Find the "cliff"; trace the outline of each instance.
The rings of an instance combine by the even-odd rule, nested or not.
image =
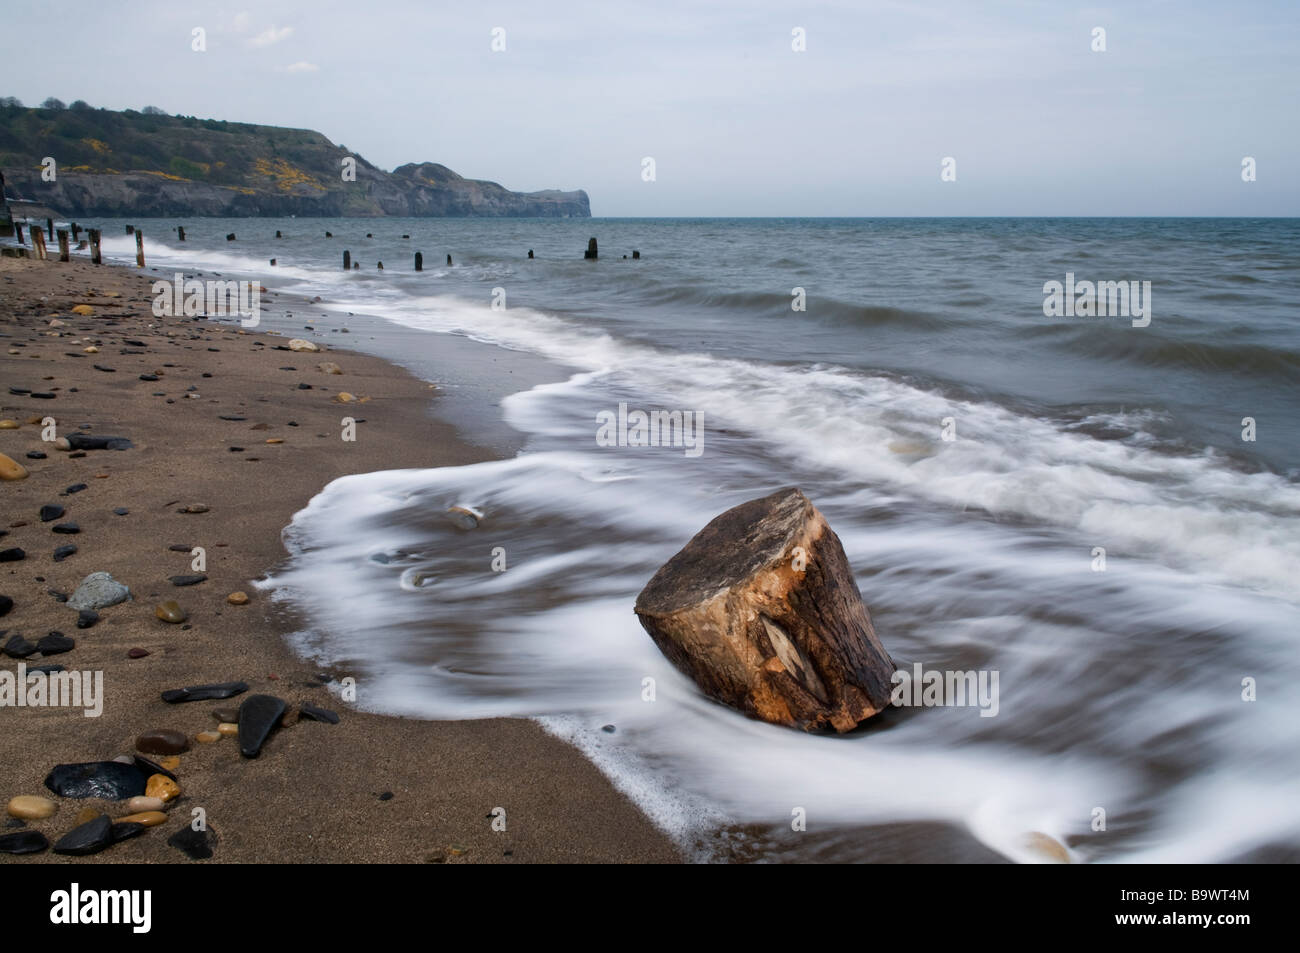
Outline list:
[[[36,109],[0,105],[0,167],[7,181],[7,197],[35,200],[68,216],[233,216],[590,217],[589,199],[585,191],[512,192],[497,183],[468,179],[436,163],[408,164],[388,173],[315,131],[172,116],[149,112],[99,110],[82,105],[82,109]],[[56,159],[54,182],[42,180],[42,162],[47,156]],[[355,158],[355,181],[343,181],[343,159]]]

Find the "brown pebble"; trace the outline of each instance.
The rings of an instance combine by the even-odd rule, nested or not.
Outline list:
[[[130,659],[137,659],[149,656],[151,653],[145,649],[136,647],[129,649],[127,654]]]
[[[116,823],[139,823],[146,827],[152,827],[166,822],[167,815],[161,811],[146,811],[131,814],[117,819]]]
[[[159,798],[165,802],[169,802],[181,794],[180,786],[173,780],[162,774],[155,774],[148,778],[146,785],[146,796]]]
[[[221,722],[217,728],[217,732],[223,736],[233,736],[238,734],[238,727],[237,723],[231,722]]]
[[[226,600],[229,604],[236,605],[244,605],[250,600],[247,594],[241,591],[237,591],[229,594]]]
[[[224,736],[218,731],[204,730],[196,734],[196,740],[202,743],[212,743],[220,740]]]

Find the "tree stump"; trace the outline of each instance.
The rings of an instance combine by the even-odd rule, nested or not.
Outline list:
[[[711,697],[754,718],[811,732],[849,731],[890,704],[894,664],[878,640],[838,537],[806,496],[796,488],[790,488],[737,506],[715,518],[659,569],[637,598],[635,610],[642,624],[665,656]]]

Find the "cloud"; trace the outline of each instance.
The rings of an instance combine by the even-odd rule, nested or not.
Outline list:
[[[277,28],[272,26],[263,32],[251,38],[248,42],[249,45],[255,47],[263,47],[272,45],[288,37],[293,31],[292,27]]]
[[[311,72],[316,72],[320,68],[315,64],[303,61],[299,61],[282,68],[286,72],[292,73]]]
[[[250,15],[247,11],[243,11],[235,15],[233,23],[234,29],[238,32],[245,32],[249,29],[250,23]]]

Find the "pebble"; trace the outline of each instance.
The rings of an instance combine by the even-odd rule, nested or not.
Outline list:
[[[145,790],[146,796],[158,798],[165,802],[175,799],[181,792],[180,787],[175,780],[161,774],[155,774],[148,779]]]
[[[118,819],[117,824],[125,824],[129,823],[141,825],[146,828],[159,825],[166,821],[167,815],[160,810],[150,810],[133,813]]]
[[[0,430],[15,430],[20,428],[21,426],[17,420],[5,418],[7,419],[0,419]]]
[[[78,826],[58,840],[53,847],[54,853],[82,856],[96,853],[113,844],[112,821],[105,815],[101,815]]]
[[[19,854],[37,853],[49,848],[49,841],[43,834],[37,831],[19,831],[14,833],[0,836],[0,853]]]
[[[169,551],[190,553],[193,547],[189,544],[173,544],[168,547]]]
[[[58,809],[58,803],[48,798],[31,795],[21,795],[13,798],[8,802],[7,809],[9,816],[26,820],[37,820],[47,818],[53,815]]]
[[[170,755],[182,753],[189,750],[189,743],[186,735],[182,732],[170,729],[156,729],[137,736],[136,749],[141,752],[148,754]]]
[[[63,764],[57,765],[44,780],[45,786],[57,795],[69,798],[99,798],[107,800],[122,800],[145,793],[145,777],[134,764],[125,764],[115,761]]]
[[[319,347],[315,343],[302,339],[292,339],[288,342],[288,346],[291,351],[308,352],[315,352],[319,351]]]
[[[112,823],[110,832],[112,845],[142,834],[148,825],[124,819]]]
[[[1023,836],[1023,841],[1025,848],[1037,855],[1040,862],[1068,864],[1071,862],[1068,851],[1059,841],[1041,832],[1031,832]]]
[[[13,608],[14,602],[12,598],[6,595],[0,595],[0,617],[2,617],[8,613]]]
[[[162,621],[174,624],[185,622],[189,615],[175,600],[169,600],[156,605],[154,612],[155,616]]]
[[[470,507],[462,505],[455,505],[446,509],[446,515],[454,524],[463,529],[470,530],[477,528],[483,517],[482,512]]]
[[[58,547],[54,550],[53,557],[54,562],[61,562],[78,552],[78,546],[70,544]]]
[[[171,704],[205,700],[217,700],[233,697],[247,691],[250,686],[244,682],[232,682],[193,686],[188,686],[184,688],[165,691],[160,695],[163,701]]]
[[[95,610],[118,604],[126,600],[130,594],[128,587],[118,582],[107,572],[95,572],[84,578],[66,604],[71,608],[79,610],[86,609]]]
[[[323,362],[317,366],[321,372],[332,375],[340,375],[343,373],[340,366],[334,362]]]
[[[196,831],[188,824],[168,838],[167,844],[180,850],[192,859],[198,860],[212,857],[216,839],[215,833],[210,826],[200,831]]]
[[[206,575],[177,575],[168,577],[173,586],[182,587],[192,586],[207,581]]]
[[[213,716],[221,723],[237,723],[238,717],[238,710],[234,708],[219,708],[212,711]]]
[[[46,453],[39,451],[30,451],[25,454],[28,459],[38,460],[48,458]]]
[[[87,609],[83,609],[78,612],[78,617],[76,623],[77,629],[84,629],[92,627],[99,619],[98,613],[93,610]]]
[[[238,735],[241,753],[245,758],[256,758],[272,730],[278,725],[287,708],[285,702],[278,697],[262,694],[249,696],[240,706],[238,721]]]
[[[132,813],[161,811],[164,807],[164,803],[161,799],[144,796],[138,796],[129,799],[126,805],[127,810]]]
[[[94,314],[94,309],[91,305],[84,304],[75,305],[71,310],[72,313],[82,316],[89,316]]]
[[[88,806],[81,809],[76,816],[74,820],[74,825],[79,825],[87,823],[104,814],[102,810],[92,806]]]
[[[169,756],[161,759],[160,768],[169,773],[173,772],[179,768],[180,761],[179,756]]]
[[[20,561],[24,559],[26,554],[24,550],[17,547],[0,550],[0,563],[5,562],[9,562]]]
[[[54,525],[52,531],[57,534],[64,534],[68,535],[77,534],[81,532],[79,525],[75,522],[67,522]]]
[[[129,514],[129,510],[125,507],[116,507],[112,512],[116,515],[120,516],[124,516]]]
[[[238,734],[238,724],[233,721],[224,721],[219,723],[216,730],[222,736],[233,736]]]
[[[56,504],[46,504],[41,507],[39,514],[41,522],[50,522],[60,518],[64,515],[65,511],[63,507]]]
[[[65,653],[75,648],[75,640],[68,638],[57,632],[52,632],[38,641],[36,646],[43,656],[48,656]]]
[[[4,454],[0,452],[0,480],[13,481],[25,479],[28,475],[28,471],[21,464]]]
[[[211,743],[219,741],[223,736],[219,731],[207,730],[198,732],[195,739],[202,743]]]
[[[37,647],[19,634],[14,634],[3,646],[3,653],[15,659],[24,659],[36,653]]]
[[[229,594],[226,599],[229,604],[236,605],[243,605],[248,603],[249,599],[248,595],[240,590]]]
[[[193,503],[195,504],[190,504],[180,509],[179,512],[189,514],[199,514],[208,512],[210,508],[206,505],[201,503]]]
[[[134,659],[138,659],[146,657],[152,654],[147,650],[139,647],[135,647],[128,650],[128,658]]]
[[[331,710],[320,708],[309,703],[303,703],[300,707],[299,712],[300,716],[314,721],[323,722],[331,724],[338,724],[340,720],[339,714]]]

